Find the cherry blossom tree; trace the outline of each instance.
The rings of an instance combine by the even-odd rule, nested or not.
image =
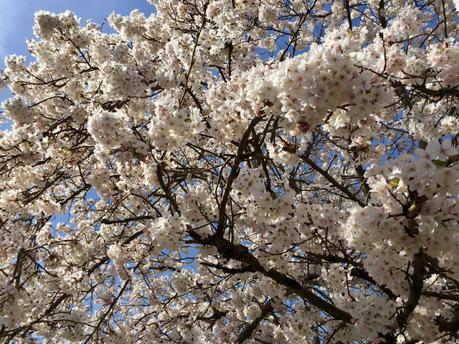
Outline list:
[[[124,17],[112,13],[108,20],[112,29],[90,22],[83,26],[74,13],[36,12],[34,31],[36,39],[26,42],[34,60],[28,64],[22,56],[8,56],[0,83],[14,94],[2,104],[2,117],[12,125],[0,135],[0,338],[6,343],[421,343],[453,343],[459,329],[459,116],[458,111],[459,85],[458,2],[449,0],[391,1],[384,0],[338,1],[306,0],[151,0],[155,14],[146,17],[137,10]]]

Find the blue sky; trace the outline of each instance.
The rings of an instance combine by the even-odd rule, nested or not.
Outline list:
[[[34,13],[38,10],[47,10],[53,12],[62,12],[66,10],[70,10],[76,13],[79,18],[80,16],[82,25],[89,19],[101,24],[113,11],[124,15],[128,14],[134,9],[139,9],[147,15],[152,13],[153,6],[148,4],[147,0],[0,0],[0,69],[4,69],[4,58],[9,55],[14,54],[27,56],[27,61],[30,62],[30,58],[27,49],[25,41],[34,37],[32,31],[34,17]],[[6,98],[9,93],[4,90],[0,92],[0,102]]]

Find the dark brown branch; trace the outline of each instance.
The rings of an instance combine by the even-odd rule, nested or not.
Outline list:
[[[387,20],[385,16],[384,15],[384,6],[385,8],[384,0],[380,0],[379,2],[377,11],[378,17],[379,20],[382,28],[386,28],[387,26]]]
[[[306,155],[303,155],[299,157],[301,158],[313,169],[319,173],[335,187],[345,194],[350,199],[354,201],[360,205],[360,206],[364,207],[367,205],[362,200],[358,199],[356,195],[351,192],[348,188],[343,185],[334,178],[326,171],[322,169],[322,168]]]
[[[352,268],[350,274],[351,276],[360,278],[376,286],[389,296],[390,299],[395,300],[397,297],[391,290],[384,285],[381,285],[376,282],[369,274],[366,270],[358,268]]]
[[[353,27],[351,14],[351,10],[349,2],[349,0],[344,0],[344,4],[346,11],[346,17],[348,22],[349,28],[352,32]]]
[[[244,152],[247,147],[248,140],[252,131],[255,127],[264,117],[259,116],[252,119],[248,127],[243,134],[238,147],[237,151],[236,156],[232,165],[230,173],[228,177],[223,195],[221,201],[219,205],[218,220],[217,231],[218,235],[222,237],[224,234],[226,214],[226,206],[228,202],[230,193],[232,189],[232,185],[234,181],[237,177],[239,172],[239,166],[242,161],[242,156]]]
[[[129,222],[145,220],[153,219],[157,218],[155,216],[147,215],[143,216],[139,216],[126,218],[120,219],[111,219],[113,220],[107,219],[102,219],[100,222],[103,224],[116,224],[129,223]]]
[[[245,327],[243,329],[239,335],[236,341],[237,344],[241,344],[246,340],[250,338],[255,330],[256,330],[260,323],[268,314],[273,312],[273,308],[271,303],[271,299],[262,306],[261,310],[261,314]]]
[[[261,265],[259,261],[254,255],[250,253],[246,247],[238,244],[234,244],[227,240],[221,237],[216,235],[206,238],[201,238],[200,235],[192,230],[187,231],[195,241],[203,245],[210,245],[216,247],[221,255],[225,258],[229,259],[233,259],[248,265],[255,271],[259,272],[275,281],[286,288],[307,301],[332,317],[345,322],[351,322],[353,316],[328,302],[307,288],[303,287],[300,283],[284,274],[272,268],[267,270]]]
[[[84,341],[84,344],[88,343],[92,337],[99,329],[105,319],[115,306],[122,295],[129,284],[131,280],[126,280],[122,287],[121,288],[118,294],[111,303],[108,308],[101,317],[98,322],[93,331],[89,334],[88,338]]]
[[[405,327],[407,323],[408,319],[410,315],[414,310],[418,303],[421,297],[422,293],[424,276],[425,276],[426,257],[425,253],[421,251],[415,255],[412,263],[413,265],[413,272],[411,278],[411,288],[408,300],[402,309],[399,313],[396,318],[397,322],[400,327]]]

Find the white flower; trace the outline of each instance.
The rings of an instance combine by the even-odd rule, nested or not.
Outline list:
[[[444,161],[446,160],[451,156],[458,154],[458,147],[453,146],[450,140],[444,140],[440,143],[438,140],[434,140],[427,145],[426,150],[427,153],[432,160],[439,160]]]

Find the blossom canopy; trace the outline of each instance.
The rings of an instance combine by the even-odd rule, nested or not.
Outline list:
[[[12,125],[0,134],[0,339],[9,343],[259,343],[451,343],[459,338],[459,85],[458,2],[449,0],[409,1],[361,0],[326,1],[320,0],[150,0],[156,11],[147,17],[136,9],[127,16],[112,14],[108,20],[111,30],[92,22],[82,25],[75,13],[36,12],[34,28],[35,39],[26,43],[34,61],[15,55],[5,58],[5,70],[0,72],[0,87],[8,87],[13,95],[2,104],[2,117]]]

